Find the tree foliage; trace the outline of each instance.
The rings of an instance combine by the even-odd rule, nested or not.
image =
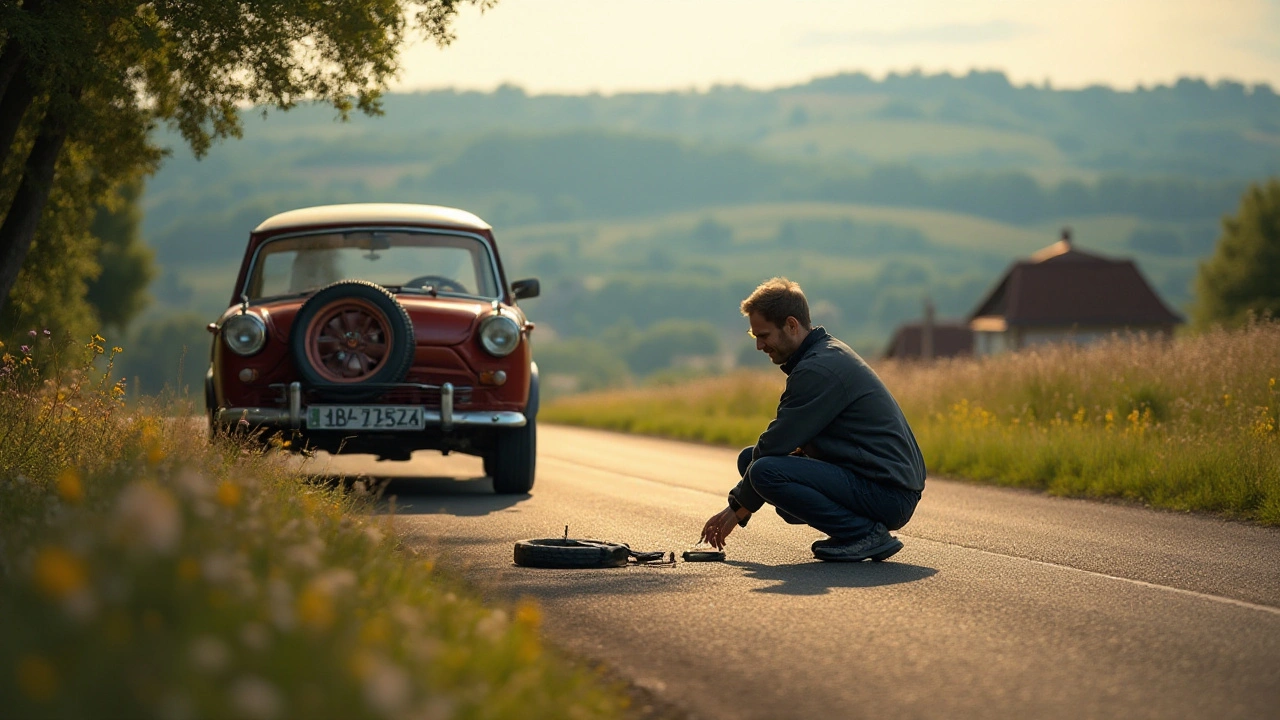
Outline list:
[[[112,199],[111,204],[97,207],[90,231],[99,243],[97,258],[101,273],[89,284],[86,300],[94,308],[101,323],[110,330],[125,331],[128,325],[145,307],[148,302],[147,286],[155,274],[154,251],[143,243],[140,235],[141,211],[138,206],[143,184],[137,182],[124,186]]]
[[[1216,324],[1239,326],[1246,323],[1250,315],[1268,314],[1280,318],[1280,178],[1274,178],[1265,183],[1254,184],[1245,192],[1236,215],[1223,218],[1223,231],[1214,255],[1200,266],[1196,289],[1197,301],[1194,316],[1197,325],[1203,328]]]
[[[415,30],[443,45],[452,39],[449,27],[461,3],[489,6],[493,0],[262,0],[253,3],[110,0],[8,0],[0,3],[0,210],[0,300],[25,306],[6,310],[10,322],[34,322],[30,294],[84,298],[87,279],[95,276],[93,240],[87,230],[95,209],[114,189],[154,172],[164,153],[150,138],[161,123],[176,129],[198,157],[204,155],[215,140],[241,135],[240,107],[245,104],[285,110],[310,100],[329,104],[344,120],[353,109],[372,114],[380,112],[380,93],[398,70],[397,51],[407,34]],[[62,322],[51,310],[40,322]]]

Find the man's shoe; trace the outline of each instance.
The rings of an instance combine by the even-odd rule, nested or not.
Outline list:
[[[868,559],[879,562],[886,559],[902,549],[903,545],[901,541],[890,535],[885,525],[877,523],[872,532],[864,537],[843,541],[832,538],[816,541],[812,547],[814,556],[823,561],[836,562],[858,562]]]
[[[828,537],[813,541],[811,545],[811,550],[816,552],[818,548],[824,547],[828,547],[836,545],[843,545],[849,543],[850,541],[846,539],[842,539],[834,537]]]

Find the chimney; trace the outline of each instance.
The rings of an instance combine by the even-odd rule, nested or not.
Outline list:
[[[927,295],[924,302],[924,316],[921,331],[921,357],[923,361],[931,361],[934,357],[934,335],[935,319],[934,315],[935,311],[934,306],[930,298]]]
[[[1072,244],[1072,229],[1068,226],[1064,226],[1061,231],[1060,241],[1070,248]]]

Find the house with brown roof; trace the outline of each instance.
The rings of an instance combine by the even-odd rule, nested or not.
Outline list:
[[[1087,343],[1120,332],[1140,332],[1169,336],[1184,319],[1168,308],[1144,278],[1132,260],[1110,258],[1074,247],[1069,229],[1064,229],[1060,240],[1026,259],[1015,262],[969,316],[968,323],[974,334],[973,346],[975,355],[989,355],[1049,342]]]
[[[972,355],[973,333],[966,321],[937,321],[934,317],[934,309],[931,301],[926,300],[924,318],[922,322],[905,323],[898,327],[881,357],[910,360],[919,360]]]

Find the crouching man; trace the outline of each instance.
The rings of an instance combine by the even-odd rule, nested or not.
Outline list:
[[[898,405],[878,376],[854,351],[820,327],[811,327],[808,303],[798,283],[777,277],[760,285],[740,306],[757,346],[788,376],[775,417],[752,447],[744,448],[737,461],[742,480],[729,492],[728,507],[706,521],[701,538],[716,548],[723,548],[727,536],[768,502],[787,523],[809,525],[829,535],[811,545],[814,556],[824,561],[884,560],[902,548],[902,542],[888,532],[903,527],[913,515],[925,483],[925,468],[919,447]]]

